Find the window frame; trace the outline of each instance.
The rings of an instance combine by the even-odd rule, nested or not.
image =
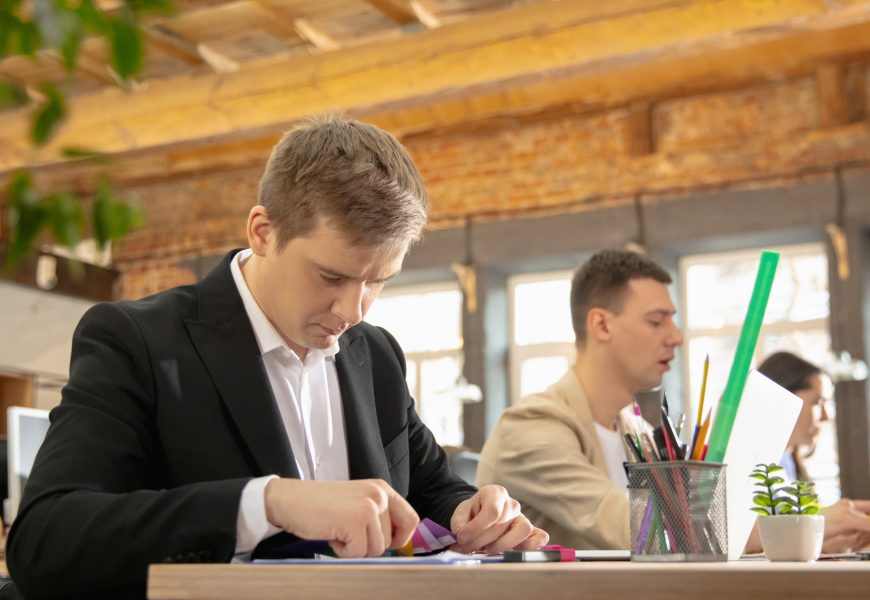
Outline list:
[[[575,269],[561,269],[558,270],[526,272],[508,276],[506,282],[508,310],[508,361],[509,383],[509,405],[515,405],[521,398],[521,367],[524,361],[528,359],[563,355],[567,358],[569,365],[575,363],[576,353],[576,342],[542,342],[530,344],[517,344],[515,326],[515,292],[518,285],[567,279],[572,280]],[[565,302],[570,302],[570,298],[566,298]]]
[[[402,350],[406,365],[406,383],[409,365],[413,365],[415,374],[413,390],[409,387],[409,392],[415,404],[415,409],[422,420],[422,362],[444,358],[453,358],[457,361],[461,374],[464,361],[463,302],[462,291],[457,281],[443,281],[420,283],[410,283],[386,287],[379,295],[376,301],[397,296],[417,295],[450,291],[458,291],[460,298],[459,327],[459,346],[453,349],[414,351],[408,351],[402,346]]]

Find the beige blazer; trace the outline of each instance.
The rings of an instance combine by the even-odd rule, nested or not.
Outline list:
[[[570,370],[560,380],[541,393],[529,395],[503,413],[482,451],[477,478],[478,485],[497,483],[504,486],[512,496],[521,503],[525,515],[536,525],[550,533],[550,542],[579,549],[626,549],[630,547],[627,491],[611,483],[586,396],[574,371]],[[620,427],[630,415],[630,407],[620,414]]]

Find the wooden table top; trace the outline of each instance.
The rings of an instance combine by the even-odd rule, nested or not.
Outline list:
[[[526,563],[439,566],[427,565],[271,565],[229,564],[151,565],[147,597],[152,600],[216,600],[230,598],[253,600],[287,597],[344,600],[359,598],[376,598],[380,600],[440,600],[466,597],[475,599],[542,598],[549,600],[577,600],[599,598],[610,600],[652,600],[700,598],[707,600],[755,599],[770,600],[774,598],[819,600],[834,599],[867,599],[870,595],[870,561],[822,561],[814,563],[773,563],[763,560],[723,563],[644,563],[622,562]]]

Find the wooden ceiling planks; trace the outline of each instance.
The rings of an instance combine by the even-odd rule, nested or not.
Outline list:
[[[822,64],[870,54],[870,1],[846,0],[833,4],[818,0],[612,0],[608,3],[486,0],[180,0],[178,15],[151,20],[147,26],[150,55],[140,91],[125,95],[102,82],[101,72],[108,73],[99,40],[90,41],[88,72],[72,80],[49,59],[33,63],[14,56],[0,62],[0,72],[18,82],[33,83],[45,76],[67,82],[73,115],[55,143],[36,154],[27,144],[24,112],[0,114],[0,175],[25,164],[46,165],[60,163],[60,148],[86,138],[95,150],[141,157],[150,152],[187,155],[217,144],[230,149],[245,139],[258,155],[264,143],[301,115],[337,107],[365,117],[401,135],[565,107],[581,112],[813,70]]]

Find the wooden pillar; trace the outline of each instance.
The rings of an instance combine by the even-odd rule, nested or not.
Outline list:
[[[860,224],[846,224],[843,229],[846,237],[848,253],[849,277],[841,280],[837,266],[838,257],[829,238],[826,244],[829,258],[830,324],[832,347],[835,352],[848,351],[853,357],[867,360],[864,315],[864,282],[870,274],[870,244]],[[868,443],[868,429],[867,382],[841,382],[836,385],[836,425],[838,438],[841,487],[843,497],[862,498],[870,497],[870,447]]]
[[[628,123],[626,144],[629,155],[634,156],[641,156],[653,153],[654,149],[651,109],[649,104],[641,102],[631,104],[628,108]]]
[[[849,110],[847,98],[845,69],[840,65],[827,64],[820,67],[815,74],[818,88],[820,126],[825,127],[834,127],[844,125],[849,122]]]
[[[465,304],[463,315],[464,352],[465,357],[464,374],[468,381],[479,386],[483,393],[483,400],[478,403],[465,403],[464,422],[465,445],[477,451],[481,449],[486,439],[487,432],[491,430],[507,405],[508,394],[507,383],[509,379],[506,350],[508,346],[507,302],[506,293],[506,275],[495,269],[490,268],[485,270],[479,268],[477,276],[477,310],[471,313]]]

